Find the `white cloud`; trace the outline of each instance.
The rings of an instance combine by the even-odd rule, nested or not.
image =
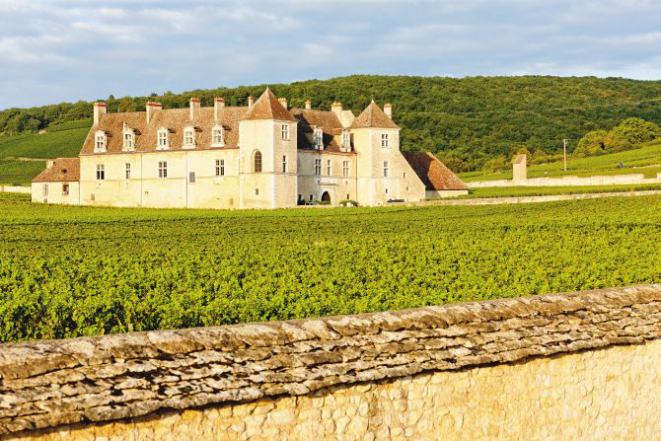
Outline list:
[[[415,75],[574,74],[614,75],[658,79],[661,73],[657,50],[660,40],[661,3],[655,0],[415,0],[400,1],[358,0],[225,1],[121,0],[106,2],[86,0],[22,1],[0,0],[0,107],[19,106],[127,95],[144,95],[154,91],[178,91],[225,85],[289,82],[295,79],[320,78],[359,73],[381,73]]]

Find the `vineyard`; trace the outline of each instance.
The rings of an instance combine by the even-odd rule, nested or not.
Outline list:
[[[523,205],[441,207],[353,208],[261,211],[233,211],[124,209],[30,205],[27,196],[0,194],[0,338],[3,342],[283,319],[389,310],[454,302],[520,296],[661,281],[661,196],[592,200]]]
[[[597,156],[581,158],[569,158],[568,163],[568,170],[564,171],[564,164],[560,162],[529,166],[528,171],[528,178],[547,177],[559,177],[568,175],[583,176],[629,174],[642,174],[647,178],[655,178],[661,171],[661,143],[654,143],[638,149]],[[489,180],[512,179],[511,167],[507,172],[495,173],[480,171],[463,173],[459,175],[465,182]],[[624,164],[625,168],[620,168],[620,164]]]

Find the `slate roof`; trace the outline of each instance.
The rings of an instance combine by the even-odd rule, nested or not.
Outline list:
[[[405,158],[425,185],[427,190],[469,190],[468,186],[439,160],[433,154],[426,152],[402,152]]]
[[[251,120],[272,119],[288,121],[297,121],[286,108],[280,103],[275,95],[274,95],[268,87],[244,117],[245,120]]]
[[[69,182],[78,181],[80,177],[80,162],[79,158],[58,158],[53,161],[53,165],[47,168],[34,178],[31,182]]]
[[[399,128],[383,111],[373,100],[368,107],[355,119],[350,128],[391,128],[395,129]]]

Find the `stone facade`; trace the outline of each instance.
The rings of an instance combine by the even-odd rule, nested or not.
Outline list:
[[[191,441],[206,440],[223,441],[246,440],[262,441],[409,440],[425,441],[450,440],[656,440],[661,432],[661,375],[657,366],[661,358],[661,340],[641,345],[616,346],[607,349],[536,359],[521,363],[506,364],[448,372],[425,373],[394,380],[325,388],[305,396],[260,399],[254,402],[164,413],[105,424],[81,424],[48,431],[38,431],[19,438],[25,441],[101,440],[106,441]]]
[[[439,433],[413,432],[417,414],[437,429],[448,423],[443,410],[452,402],[459,407],[450,417],[461,422],[462,412],[475,411],[474,419],[513,415],[509,403],[525,390],[533,410],[552,402],[568,419],[576,404],[601,427],[605,417],[599,409],[617,414],[623,425],[612,430],[651,430],[656,423],[638,412],[659,411],[659,378],[652,366],[661,361],[657,339],[661,336],[661,284],[635,287],[451,305],[392,312],[306,320],[130,334],[4,345],[0,354],[0,433],[14,435],[71,424],[125,421],[113,424],[133,432],[133,424],[145,421],[147,432],[162,423],[142,420],[124,421],[135,417],[159,418],[160,413],[173,409],[178,412],[163,418],[165,426],[185,417],[200,420],[219,419],[245,429],[244,438],[262,432],[248,431],[245,420],[252,405],[231,405],[265,399],[267,410],[258,420],[283,421],[294,440],[298,422],[324,427],[329,414],[301,416],[302,411],[326,408],[338,430],[364,431],[358,439],[371,436],[371,425],[349,413],[353,405],[360,416],[370,415],[376,432],[389,430],[393,439],[405,439],[401,434],[411,433],[424,440]],[[558,421],[559,415],[542,415],[544,408],[524,418],[522,407],[511,421],[481,425],[494,436],[517,425],[526,430],[527,421]],[[180,412],[208,405],[226,405],[217,411]],[[393,425],[392,419],[413,415],[407,425]],[[382,391],[393,391],[393,403],[381,402]],[[334,407],[330,405],[334,395],[352,397]],[[568,433],[584,426],[576,422],[576,427],[558,427]],[[466,397],[484,387],[484,396]],[[310,400],[322,404],[295,407]],[[490,401],[492,409],[473,404]],[[595,414],[594,397],[607,400],[597,405]],[[415,404],[400,400],[417,396]],[[319,436],[330,437],[325,427]],[[494,386],[482,386],[481,378]],[[431,387],[437,381],[448,386]],[[566,401],[564,395],[578,398]],[[463,425],[454,421],[457,431]],[[431,400],[426,406],[420,398]]]
[[[162,109],[159,103],[148,103],[145,112],[107,113],[105,104],[94,103],[94,122],[78,158],[57,158],[33,181],[32,202],[132,207],[243,208],[283,208],[322,201],[337,205],[344,200],[358,201],[362,205],[384,205],[390,200],[420,201],[430,189],[442,197],[468,194],[468,188],[450,171],[442,167],[445,175],[452,175],[454,180],[427,177],[430,168],[414,169],[400,151],[399,128],[391,119],[391,106],[387,105],[388,115],[373,102],[357,117],[336,102],[329,111],[289,108],[285,99],[279,100],[267,89],[259,99],[247,107],[225,107],[223,99],[216,99],[214,107],[201,107],[199,99],[191,99],[189,109]],[[73,190],[64,193],[63,185]]]

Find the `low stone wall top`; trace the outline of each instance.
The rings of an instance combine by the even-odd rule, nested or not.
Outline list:
[[[585,176],[575,176],[575,175],[556,177],[549,177],[529,178],[515,182],[511,180],[475,181],[466,183],[471,188],[498,187],[523,186],[593,186],[616,185],[652,184],[661,183],[661,174],[658,174],[656,178],[645,178],[645,174],[638,174],[605,175]]]
[[[27,186],[0,186],[0,192],[22,193],[28,194],[31,193],[31,187]]]
[[[606,347],[610,345],[643,343],[661,337],[661,284],[451,305],[391,312],[284,322],[152,332],[6,345],[0,347],[0,434],[88,421],[107,421],[149,414],[160,409],[184,409],[214,403],[248,401],[267,396],[305,394],[328,386],[402,377],[426,371],[443,371]]]

